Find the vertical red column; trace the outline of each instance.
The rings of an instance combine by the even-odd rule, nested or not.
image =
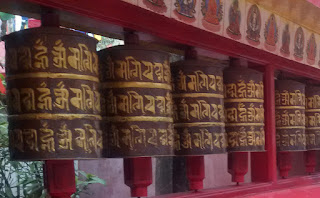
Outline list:
[[[71,195],[76,192],[76,190],[74,164],[73,160],[47,160],[49,161],[45,161],[44,168],[44,181],[45,187],[52,198],[70,198]]]
[[[316,151],[314,150],[308,150],[310,151],[305,151],[304,154],[305,162],[306,172],[309,174],[311,174],[315,172],[316,162]]]
[[[125,184],[131,188],[131,196],[134,197],[146,197],[147,195],[147,187],[152,184],[152,162],[151,157],[138,157],[136,158],[124,158],[124,176]]]
[[[188,156],[187,159],[187,176],[189,183],[189,189],[191,190],[195,190],[195,191],[203,189],[203,181],[205,177],[205,173],[204,156]]]
[[[266,152],[255,153],[251,153],[251,168],[252,172],[251,173],[253,182],[276,182],[277,178],[277,174],[276,151],[276,140],[275,117],[275,99],[274,68],[271,64],[265,67],[264,76],[264,93],[265,123],[265,130],[266,144],[265,146]]]

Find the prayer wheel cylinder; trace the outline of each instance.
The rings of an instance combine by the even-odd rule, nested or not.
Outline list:
[[[100,105],[98,57],[96,53],[96,40],[74,31],[52,27],[40,27],[16,32],[4,37],[6,45],[6,63],[9,133],[11,158],[15,160],[34,160],[67,159],[73,158],[82,159],[99,157],[102,149],[102,133],[100,129],[101,111]]]
[[[174,112],[175,148],[175,155],[197,155],[221,153],[225,152],[227,144],[227,139],[224,127],[223,79],[222,65],[220,65],[207,61],[195,60],[188,60],[180,61],[172,64],[172,68],[174,87],[173,95],[174,103]]]
[[[104,112],[103,111],[104,131],[108,134],[106,141],[108,145],[104,153],[105,156],[110,157],[156,156],[169,155],[173,155],[173,145],[174,141],[173,133],[171,73],[168,54],[155,50],[143,47],[133,43],[128,43],[123,46],[118,46],[103,50],[99,52],[99,56],[102,70],[101,75]]]
[[[320,86],[316,86],[308,85],[307,84],[305,92],[306,98],[306,107],[305,111],[306,121],[306,127],[305,131],[306,137],[306,149],[309,150],[319,150],[320,148]]]
[[[276,80],[275,85],[275,105],[276,133],[276,139],[277,151],[304,151],[306,148],[305,125],[305,84],[291,80]]]
[[[228,135],[228,152],[234,152],[259,151],[264,151],[265,140],[264,123],[264,100],[263,77],[262,73],[247,68],[237,67],[230,67],[224,71],[225,93],[225,101],[224,99],[225,109],[226,125],[225,129]]]

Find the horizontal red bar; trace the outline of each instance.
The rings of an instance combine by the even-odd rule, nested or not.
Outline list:
[[[229,198],[238,196],[242,196],[254,193],[258,193],[276,190],[302,187],[305,186],[309,186],[314,184],[318,184],[320,181],[320,174],[317,174],[309,176],[303,176],[280,180],[276,183],[255,183],[245,184],[238,186],[230,186],[212,189],[208,189],[196,192],[188,192],[157,196],[153,198],[195,198],[193,197],[202,198]]]

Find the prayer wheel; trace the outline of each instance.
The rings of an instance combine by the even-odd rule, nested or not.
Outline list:
[[[275,109],[276,113],[275,117],[276,121],[276,139],[277,151],[302,151],[306,149],[305,124],[305,84],[291,80],[276,80],[275,85]]]
[[[9,133],[11,158],[15,160],[39,160],[76,158],[81,159],[99,157],[102,150],[102,132],[100,128],[101,113],[100,102],[100,95],[98,87],[99,81],[98,57],[96,53],[96,40],[74,31],[52,27],[40,27],[16,32],[4,37],[6,44],[6,63]]]
[[[305,131],[306,137],[306,149],[309,150],[319,150],[320,148],[320,86],[316,86],[308,85],[307,84],[305,92],[306,102],[305,108],[306,107],[305,111],[306,121],[306,127]]]
[[[168,54],[149,48],[144,47],[137,44],[138,39],[135,35],[131,35],[136,42],[130,42],[125,38],[125,46],[118,46],[103,50],[99,52],[99,56],[101,63],[101,75],[104,112],[104,131],[108,134],[106,141],[108,145],[104,153],[105,156],[110,157],[156,156],[169,155],[173,155],[173,145],[174,141],[173,133],[171,73]]]
[[[174,104],[174,110],[175,154],[178,155],[197,155],[221,153],[225,152],[227,144],[227,139],[224,126],[223,79],[222,64],[219,65],[211,62],[192,59],[172,63],[172,69],[174,88],[173,94]]]
[[[264,123],[264,100],[263,77],[262,73],[247,68],[237,67],[230,67],[224,71],[225,93],[225,98],[224,102],[225,106],[226,126],[225,128],[228,135],[228,151],[233,152],[260,151],[264,151],[265,140]]]

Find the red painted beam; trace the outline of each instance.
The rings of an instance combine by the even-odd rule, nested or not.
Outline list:
[[[258,183],[243,184],[239,186],[232,186],[222,187],[210,189],[205,189],[201,191],[195,192],[188,192],[157,196],[153,198],[196,198],[194,197],[201,198],[220,198],[247,197],[248,194],[259,193],[264,193],[268,191],[281,190],[287,190],[293,188],[304,187],[319,184],[320,180],[320,174],[314,174],[316,175],[305,176],[290,178],[283,180],[279,180],[278,182]]]

